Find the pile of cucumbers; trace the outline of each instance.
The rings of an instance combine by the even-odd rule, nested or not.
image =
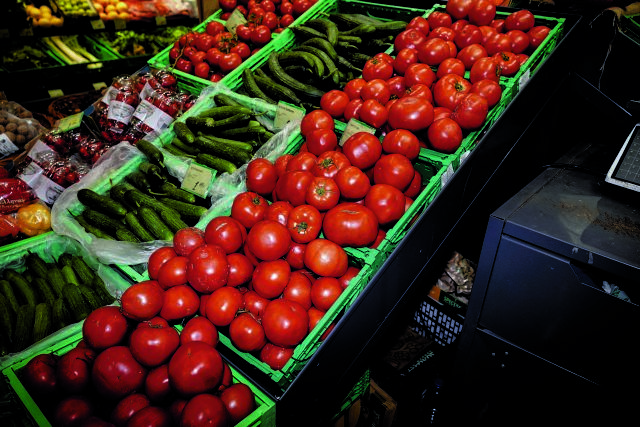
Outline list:
[[[75,219],[87,232],[99,238],[137,243],[158,240],[172,240],[176,231],[196,224],[201,217],[207,210],[207,200],[179,187],[179,182],[165,169],[163,152],[146,140],[140,140],[136,145],[146,156],[146,160],[141,162],[134,171],[129,172],[122,181],[112,186],[107,193],[101,194],[89,188],[78,189],[77,196],[84,209]]]
[[[243,85],[241,89],[248,96],[260,98],[270,103],[276,103],[280,100],[309,109],[318,108],[322,95],[327,91],[334,89],[341,89],[348,81],[361,75],[362,68],[368,59],[392,46],[395,36],[406,29],[407,22],[398,20],[384,21],[362,14],[335,13],[307,21],[302,24],[289,27],[295,33],[297,44],[290,50],[272,52],[264,65],[257,70],[243,69]]]
[[[174,122],[173,129],[176,136],[171,142],[163,147],[171,154],[191,158],[198,163],[213,169],[221,173],[232,173],[240,166],[250,161],[257,150],[275,134],[270,131],[259,122],[253,110],[242,105],[226,94],[220,93],[213,96],[215,105],[202,111],[198,114],[187,118],[183,121]]]
[[[115,299],[108,291],[102,279],[84,260],[81,256],[68,253],[61,254],[55,262],[46,262],[38,254],[29,252],[25,256],[25,269],[21,271],[7,268],[3,271],[0,280],[0,355],[20,351],[67,325],[83,320],[94,309],[113,303]]]

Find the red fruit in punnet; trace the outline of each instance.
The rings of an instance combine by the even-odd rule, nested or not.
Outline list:
[[[172,246],[165,246],[157,249],[150,255],[148,262],[148,274],[150,279],[157,280],[160,267],[170,259],[178,255],[177,254]]]
[[[57,389],[57,384],[56,367],[59,360],[59,356],[49,353],[42,353],[31,358],[24,368],[22,374],[22,378],[28,391],[36,395],[54,393]]]
[[[189,342],[179,347],[173,355],[169,363],[169,376],[172,387],[179,393],[184,396],[191,396],[213,390],[219,385],[222,379],[224,371],[224,362],[218,351],[211,346],[203,342]]]
[[[264,329],[260,322],[254,315],[248,312],[243,312],[233,319],[229,327],[229,336],[234,346],[245,352],[253,352],[258,351],[265,345],[267,341],[265,337]]]
[[[206,243],[220,246],[224,251],[225,253],[230,254],[238,251],[245,242],[247,233],[245,227],[232,217],[226,216],[218,216],[210,221],[205,228],[205,239]]]
[[[187,268],[189,261],[189,257],[177,255],[177,256],[170,259],[159,269],[158,276],[158,283],[165,290],[172,287],[185,284],[187,283]]]
[[[282,257],[288,252],[291,242],[291,236],[288,229],[278,222],[269,220],[263,220],[255,224],[248,233],[247,241],[247,245],[251,253],[259,259],[263,261],[272,261]]]
[[[265,309],[262,318],[262,323],[267,339],[274,344],[283,347],[293,347],[302,341],[308,332],[308,315],[306,310],[298,303],[284,299],[277,299],[270,302]]]
[[[237,314],[244,307],[244,301],[241,293],[237,288],[225,286],[212,292],[207,300],[205,311],[208,320],[217,327],[228,326]]]
[[[219,337],[217,329],[213,323],[208,318],[203,315],[194,317],[187,322],[180,333],[180,344],[183,345],[189,342],[197,341],[199,342],[203,342],[213,347],[217,345]]]
[[[222,400],[218,396],[207,393],[202,393],[193,397],[187,402],[182,411],[180,418],[180,427],[199,427],[203,425],[210,427],[225,427],[230,425],[230,416]]]
[[[142,390],[147,371],[140,363],[136,361],[131,352],[127,346],[114,346],[106,349],[99,353],[94,362],[92,369],[92,382],[94,387],[99,394],[105,397],[113,399],[119,399],[134,392]]]
[[[81,396],[69,396],[60,401],[54,408],[53,419],[56,426],[65,427],[72,427],[81,425],[86,420],[91,417],[94,411],[93,405],[87,397]]]
[[[155,427],[171,427],[172,420],[171,415],[168,410],[157,406],[147,406],[134,414],[127,424],[127,427],[147,427],[151,425]]]
[[[93,310],[86,318],[82,327],[82,333],[83,339],[89,347],[98,351],[119,344],[125,338],[128,328],[127,318],[121,312],[119,307],[113,306],[106,306]]]
[[[226,285],[229,272],[229,266],[226,255],[223,249],[219,245],[206,244],[193,251],[190,256],[187,268],[187,276],[189,284],[197,291],[201,293],[210,293],[219,288]]]
[[[127,318],[139,321],[149,320],[157,315],[162,307],[164,298],[164,291],[160,286],[156,280],[148,280],[132,284],[121,296],[121,308],[122,312]]]
[[[220,398],[224,404],[231,418],[232,425],[235,425],[244,419],[254,411],[256,407],[256,403],[254,394],[250,387],[243,383],[235,383],[222,391]]]
[[[190,285],[179,285],[170,288],[165,291],[165,296],[163,306],[159,314],[160,316],[168,321],[173,321],[189,317],[195,314],[198,310],[200,305],[200,301],[197,293]]]
[[[129,348],[133,356],[138,362],[147,367],[155,367],[167,362],[181,343],[178,331],[172,327],[146,327],[144,328],[136,328],[132,333],[129,339]]]
[[[119,427],[124,427],[132,416],[140,410],[150,405],[150,400],[144,393],[135,393],[125,397],[118,402],[112,411],[110,417],[111,421]]]
[[[60,357],[56,367],[57,384],[59,388],[69,394],[76,394],[84,392],[89,387],[91,376],[91,368],[97,354],[95,351],[89,348],[81,348],[75,347]]]
[[[204,231],[196,227],[189,227],[178,230],[175,234],[173,240],[173,247],[177,254],[181,256],[188,256],[195,249],[205,244],[205,235]]]

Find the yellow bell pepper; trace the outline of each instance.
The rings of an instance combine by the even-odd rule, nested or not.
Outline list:
[[[49,208],[45,204],[38,202],[20,208],[17,212],[16,217],[17,223],[19,228],[22,233],[30,237],[45,233],[51,229],[51,213]]]

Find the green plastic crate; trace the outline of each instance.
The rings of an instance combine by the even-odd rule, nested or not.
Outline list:
[[[86,35],[79,35],[78,38],[79,43],[87,49],[91,53],[95,56],[101,61],[109,61],[119,59],[121,59],[120,55],[113,50],[104,45],[100,43],[94,39]],[[60,57],[54,52],[52,53],[57,59],[65,64],[69,64],[64,58]],[[96,64],[94,63],[87,63],[87,65],[92,64]]]
[[[243,383],[250,387],[254,394],[256,401],[256,406],[255,410],[239,423],[235,427],[253,427],[257,426],[268,427],[275,427],[276,409],[275,402],[272,400],[248,378],[243,375],[232,366],[229,365],[234,383]],[[50,427],[52,424],[26,389],[20,378],[20,371],[28,362],[30,358],[21,361],[3,369],[2,373],[15,394],[17,395],[25,409],[25,416],[30,417],[34,421],[36,425],[43,427]],[[67,338],[36,354],[51,353],[61,356],[76,346],[83,336],[80,332]]]
[[[357,400],[363,397],[369,388],[370,384],[371,374],[369,369],[367,369],[364,374],[360,377],[354,386],[349,393],[342,402],[341,407],[339,411],[333,419],[334,421],[347,411]]]
[[[23,259],[28,253],[35,253],[47,262],[54,262],[64,253],[82,256],[90,267],[94,269],[104,281],[107,288],[112,295],[117,297],[129,287],[131,283],[110,267],[101,264],[96,260],[89,256],[78,242],[68,237],[49,232],[23,241],[0,247],[0,259],[3,265],[2,269],[10,268],[21,272],[25,270]],[[77,322],[52,333],[47,337],[25,349],[0,358],[0,370],[9,365],[21,360],[78,332],[81,328],[81,322]]]

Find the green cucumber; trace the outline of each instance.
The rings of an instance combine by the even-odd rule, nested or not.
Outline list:
[[[82,214],[83,218],[87,220],[92,225],[99,228],[112,236],[119,228],[125,227],[122,221],[115,219],[103,213],[90,208],[87,208]]]
[[[211,118],[215,120],[220,120],[239,114],[246,114],[248,115],[252,114],[252,109],[243,106],[225,94],[218,94],[213,98],[216,104],[222,103],[221,105],[204,110],[196,117]],[[224,102],[230,103],[234,103],[237,105],[224,104]]]
[[[179,214],[168,210],[164,210],[166,211],[161,211],[159,215],[161,220],[165,223],[172,232],[175,233],[179,230],[186,228],[188,228],[188,224],[184,222]]]
[[[276,82],[265,74],[260,75],[256,74],[254,77],[254,81],[262,91],[272,98],[296,105],[301,105],[302,102],[295,92],[287,87]]]
[[[192,144],[195,139],[195,135],[186,123],[181,121],[175,121],[173,124],[173,130],[177,138],[182,142],[186,144]]]
[[[310,85],[305,84],[294,79],[285,72],[279,62],[278,58],[279,54],[276,52],[271,52],[267,62],[270,71],[276,81],[297,91],[307,97],[319,101],[319,100],[325,92]],[[304,52],[297,52],[298,56]]]
[[[324,18],[317,18],[306,21],[305,24],[306,26],[317,30],[333,45],[335,45],[337,41],[339,31],[337,25],[332,21],[328,19]]]
[[[146,242],[154,240],[154,236],[145,228],[141,224],[135,212],[130,212],[125,216],[124,220],[129,229],[133,232],[140,241]]]
[[[221,173],[227,173],[231,174],[237,170],[237,167],[231,162],[225,159],[208,154],[204,153],[201,153],[196,156],[196,162],[215,170]]]
[[[241,149],[235,144],[230,144],[223,141],[227,140],[223,138],[200,136],[196,138],[195,144],[200,148],[202,152],[227,159],[237,165],[243,164],[248,162],[251,160],[253,147],[249,144],[243,143],[240,141],[233,141],[236,143],[241,143],[246,145],[251,150]]]
[[[162,194],[164,197],[168,197],[188,203],[196,203],[197,199],[195,195],[178,187],[172,183],[168,182],[164,182],[161,186],[157,188],[158,193]]]
[[[16,296],[21,304],[28,304],[34,306],[38,303],[38,299],[34,290],[23,274],[15,270],[9,269],[4,270],[4,278],[10,282],[12,289],[14,289]]]
[[[153,235],[155,239],[162,240],[173,240],[174,234],[162,220],[154,210],[143,206],[141,206],[137,212],[140,223]]]
[[[32,339],[34,343],[39,341],[48,336],[53,331],[52,316],[52,309],[50,303],[43,302],[36,305],[34,314],[33,337]]]
[[[108,196],[102,195],[89,188],[83,188],[77,191],[77,199],[85,206],[116,218],[122,218],[127,213],[127,209],[121,204]]]
[[[33,330],[34,326],[36,305],[26,304],[22,304],[16,315],[16,320],[13,332],[13,339],[14,351],[18,351],[22,350],[33,343]]]
[[[152,163],[164,168],[164,157],[161,150],[152,143],[144,139],[140,139],[135,145],[147,158]]]
[[[85,261],[81,256],[75,255],[72,260],[72,266],[80,284],[84,284],[87,285],[93,282],[97,275],[94,271]]]
[[[0,295],[3,295],[6,299],[7,303],[10,308],[15,314],[19,309],[20,305],[16,296],[14,292],[13,288],[8,280],[2,279],[0,282]]]
[[[243,87],[244,89],[250,97],[258,98],[268,103],[273,104],[277,104],[277,101],[270,96],[266,94],[258,84],[253,73],[251,69],[246,68],[242,71],[242,75]]]
[[[207,212],[207,208],[197,205],[192,204],[169,198],[161,197],[159,199],[160,202],[176,211],[181,216],[185,216],[193,218],[199,218]]]

